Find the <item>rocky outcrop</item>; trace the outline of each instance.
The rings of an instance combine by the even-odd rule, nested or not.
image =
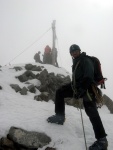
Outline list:
[[[36,78],[35,74],[33,73],[31,72],[33,71],[28,71],[30,70],[27,71],[23,74],[17,77],[21,83],[22,82],[23,82]]]
[[[22,67],[16,66],[12,69],[15,69],[17,71],[21,71],[22,69]]]
[[[37,79],[41,81],[41,86],[39,87],[38,88],[39,91],[42,92],[48,92],[49,94],[49,98],[53,100],[54,100],[55,94],[56,89],[57,89],[61,86],[70,82],[71,82],[71,80],[69,76],[66,76],[66,77],[62,75],[58,74],[56,75],[53,73],[47,73],[49,72],[45,69],[38,75]]]
[[[28,84],[28,86],[25,86],[21,88],[20,89],[19,85],[11,83],[10,85],[15,91],[16,92],[20,92],[21,95],[27,95],[27,93],[28,91],[35,94],[37,89],[38,90],[42,93],[39,95],[34,95],[34,99],[38,101],[48,101],[50,99],[54,101],[55,95],[56,88],[57,89],[61,86],[70,82],[71,81],[70,76],[66,76],[66,78],[64,75],[60,74],[55,75],[52,71],[52,73],[48,73],[48,71],[42,66],[38,66],[30,64],[27,64],[25,67],[26,71],[21,75],[20,75],[15,78],[19,79],[19,81],[23,83]],[[40,86],[32,84],[28,81],[35,79],[41,82]],[[21,70],[19,67],[14,67],[14,69]],[[38,73],[36,74],[34,74],[34,73],[35,70],[35,73]]]
[[[18,92],[22,90],[21,89],[19,85],[17,84],[10,84],[10,86],[16,91],[14,92]]]
[[[26,64],[25,67],[26,70],[37,71],[42,71],[42,68],[45,68],[42,66],[38,66],[30,64]]]
[[[35,150],[39,148],[39,147],[41,148],[46,145],[50,143],[51,142],[51,138],[44,133],[37,132],[31,131],[27,131],[23,129],[14,127],[11,127],[7,136],[7,138],[5,137],[1,138],[0,143],[0,149],[6,150],[4,149],[17,150],[22,149],[31,150]]]
[[[41,92],[41,94],[39,95],[34,96],[34,99],[38,101],[44,101],[48,102],[50,99],[50,94],[47,92]]]
[[[14,92],[20,92],[21,95],[27,95],[27,93],[28,91],[34,94],[34,100],[40,101],[44,101],[48,102],[50,99],[54,101],[55,97],[55,93],[56,91],[59,87],[68,83],[71,82],[70,76],[65,76],[61,74],[59,74],[55,75],[54,72],[50,73],[43,67],[45,66],[38,66],[30,64],[26,64],[25,67],[26,71],[21,75],[15,78],[18,78],[20,82],[24,83],[28,86],[25,86],[21,88],[17,84],[13,84],[9,85],[16,91]],[[105,95],[103,96],[104,100],[104,103],[108,108],[111,114],[112,112],[113,114],[113,101],[109,99],[110,98]],[[78,107],[78,103],[77,101],[72,99],[73,98],[66,98],[65,100],[66,104],[76,107]],[[31,80],[34,79],[35,79],[41,83],[39,87],[39,85],[35,85],[30,83],[30,79]],[[20,70],[23,68],[15,67],[14,66],[15,71]],[[38,89],[40,92],[40,94],[36,95],[35,94]],[[82,108],[84,107],[82,106],[81,106]],[[35,75],[34,73],[35,70]]]

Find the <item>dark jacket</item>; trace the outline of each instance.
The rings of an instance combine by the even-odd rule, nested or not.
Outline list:
[[[94,67],[92,62],[86,55],[86,53],[82,52],[84,53],[81,53],[79,57],[75,59],[73,59],[73,63],[72,70],[73,73],[72,78],[72,82],[73,88],[77,90],[78,92],[80,89],[80,93],[82,89],[83,90],[86,91],[91,85],[94,81]],[[77,62],[78,64],[77,68],[76,69]]]
[[[34,56],[35,61],[41,63],[42,63],[41,59],[40,58],[40,53],[36,53]]]

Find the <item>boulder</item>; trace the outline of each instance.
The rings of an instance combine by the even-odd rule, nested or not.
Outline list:
[[[47,92],[42,92],[41,94],[34,97],[35,100],[40,101],[44,101],[48,102],[49,100],[49,93]]]
[[[30,85],[27,87],[28,89],[31,93],[35,93],[36,91],[35,87],[32,83],[32,85]]]
[[[26,64],[25,67],[26,70],[37,71],[42,71],[42,70],[41,66],[38,66],[30,64]]]
[[[20,92],[22,96],[23,95],[27,95],[27,93],[28,89],[25,87],[23,87]]]
[[[14,92],[18,92],[22,90],[21,89],[19,85],[17,84],[10,84],[10,86],[16,91]]]
[[[23,69],[20,67],[16,66],[12,69],[15,69],[17,71],[21,71]]]
[[[17,143],[22,146],[26,148],[33,149],[37,148],[38,149],[40,147],[42,147],[50,143],[51,139],[51,138],[44,133],[37,132],[31,131],[27,131],[23,129],[14,127],[11,127],[9,131],[8,138],[16,143]]]

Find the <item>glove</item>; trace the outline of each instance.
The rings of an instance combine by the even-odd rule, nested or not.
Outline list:
[[[77,90],[77,94],[75,96],[76,99],[82,98],[86,93],[86,90],[80,88],[80,89]]]

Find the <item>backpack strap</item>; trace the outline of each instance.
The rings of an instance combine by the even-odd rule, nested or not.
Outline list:
[[[73,73],[73,82],[72,89],[75,95],[76,93],[77,95],[77,90],[75,88],[76,82],[75,77],[75,73],[78,66],[80,62],[80,60],[79,60],[76,65]]]

